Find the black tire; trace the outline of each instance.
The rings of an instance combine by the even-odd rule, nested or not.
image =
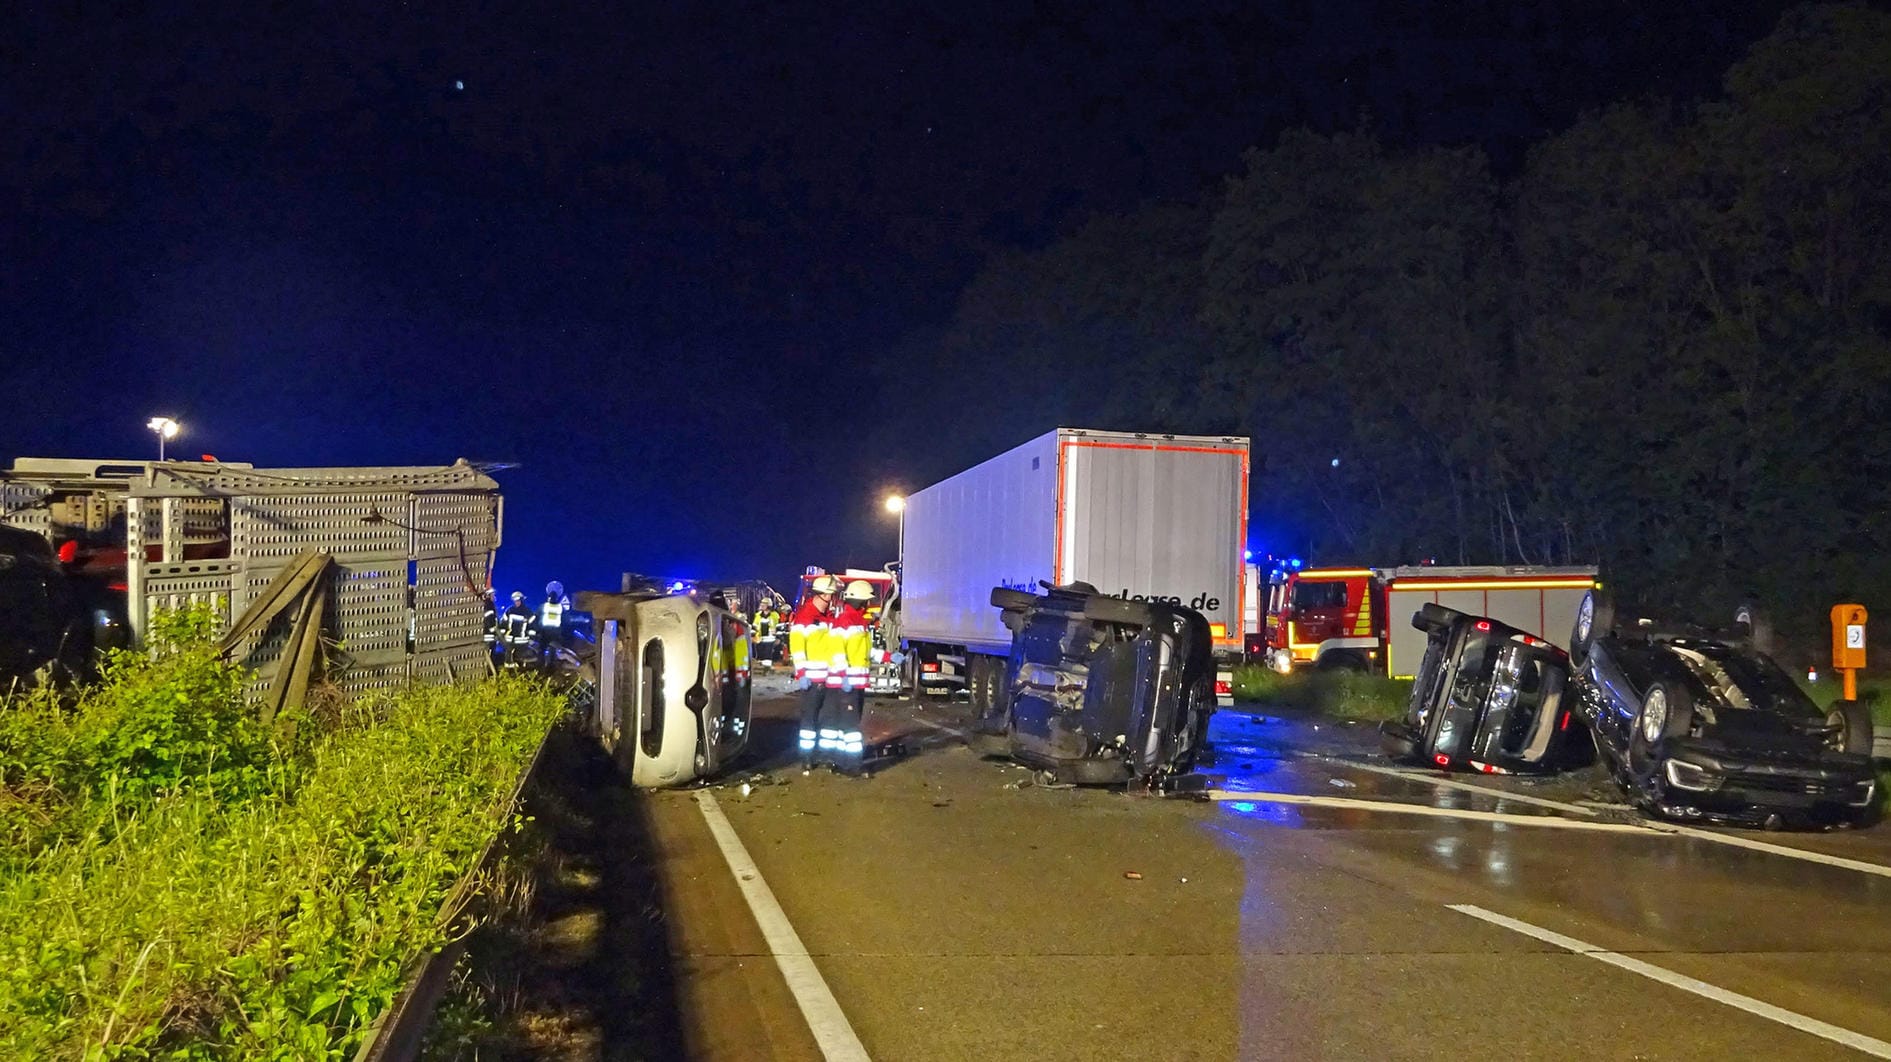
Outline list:
[[[1436,603],[1429,602],[1422,605],[1414,614],[1411,621],[1413,628],[1423,631],[1428,631],[1448,626],[1465,613]]]
[[[1755,604],[1748,602],[1737,607],[1735,614],[1735,625],[1745,628],[1747,642],[1752,651],[1769,657],[1773,655],[1776,645],[1773,627],[1767,614]]]
[[[988,688],[986,684],[986,677],[988,673],[988,658],[982,655],[970,655],[968,661],[967,688],[972,709],[977,716],[983,717],[989,710]]]
[[[1594,588],[1586,593],[1578,609],[1567,648],[1572,662],[1579,666],[1585,663],[1593,646],[1608,635],[1614,625],[1615,613],[1612,597],[1604,589]]]
[[[929,687],[924,680],[925,674],[921,657],[916,648],[907,657],[908,677],[915,699],[935,699],[941,696],[936,687]]]
[[[990,600],[991,605],[1002,610],[1024,610],[1032,607],[1042,599],[1038,596],[1028,592],[1004,587],[996,587],[991,591]]]
[[[1694,702],[1692,695],[1684,686],[1670,680],[1657,680],[1643,694],[1641,705],[1631,723],[1632,729],[1629,742],[1630,769],[1638,775],[1643,775],[1656,766],[1656,750],[1667,741],[1684,736],[1693,728]]]
[[[1833,703],[1827,714],[1827,724],[1840,726],[1838,750],[1852,754],[1872,755],[1874,749],[1874,726],[1869,707],[1865,702],[1854,700],[1841,700]]]
[[[1086,598],[1084,604],[1084,619],[1093,622],[1144,625],[1150,621],[1150,611],[1145,603],[1098,595]]]
[[[1417,744],[1405,733],[1401,724],[1383,723],[1380,730],[1380,739],[1381,749],[1388,758],[1397,763],[1413,764],[1418,762]]]

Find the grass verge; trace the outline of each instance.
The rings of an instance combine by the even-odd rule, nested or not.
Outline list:
[[[1412,681],[1341,670],[1298,670],[1284,675],[1262,665],[1243,665],[1235,669],[1233,686],[1236,699],[1314,712],[1335,718],[1374,721],[1393,719],[1403,714],[1410,696]]]
[[[335,1059],[348,1057],[399,989],[407,961],[444,942],[438,907],[506,819],[512,787],[563,704],[540,683],[513,680],[454,687],[422,687],[330,707],[287,727],[260,728],[246,712],[242,674],[218,661],[208,643],[187,631],[149,657],[125,653],[107,669],[106,681],[70,706],[42,697],[0,707],[0,1035],[0,1058]]]

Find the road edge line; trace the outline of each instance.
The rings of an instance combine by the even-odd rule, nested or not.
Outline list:
[[[1637,824],[1603,822],[1550,815],[1536,815],[1449,808],[1362,798],[1271,792],[1212,789],[1202,793],[1210,801],[1232,803],[1245,801],[1360,810],[1506,824],[1644,835],[1649,832]]]
[[[1813,850],[1699,829],[1675,823],[1651,821],[1643,821],[1640,826],[1647,831],[1697,839],[1849,870],[1891,878],[1891,866],[1829,854]]]
[[[839,1062],[867,1062],[870,1058],[827,984],[752,858],[710,791],[700,791],[694,795],[699,808],[813,1036],[825,1058]]]
[[[1599,947],[1472,904],[1446,904],[1448,909],[1574,953],[1798,1030],[1878,1058],[1891,1059],[1891,1043],[1798,1013],[1626,955]]]

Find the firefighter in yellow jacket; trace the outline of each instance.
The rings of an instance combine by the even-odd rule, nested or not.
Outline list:
[[[830,662],[827,681],[830,699],[837,696],[839,712],[824,713],[823,723],[832,718],[835,725],[821,729],[820,738],[834,742],[829,746],[837,767],[847,773],[858,773],[864,757],[863,715],[869,672],[871,629],[865,612],[873,603],[874,593],[871,583],[856,579],[846,586],[840,607],[830,623]]]
[[[832,740],[821,735],[822,716],[828,700],[828,677],[831,660],[831,615],[840,587],[837,579],[830,575],[820,575],[810,581],[807,595],[794,610],[789,629],[789,647],[796,688],[802,691],[798,748],[804,774],[811,770],[817,752],[830,750]]]

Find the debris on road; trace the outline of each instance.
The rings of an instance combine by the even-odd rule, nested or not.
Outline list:
[[[1123,876],[1127,879],[1132,880],[1141,880],[1142,876],[1139,872],[1133,871],[1125,871]]]
[[[1356,788],[1356,783],[1352,781],[1340,778],[1334,777],[1328,780],[1330,785],[1334,787],[1346,789],[1351,788]]]

